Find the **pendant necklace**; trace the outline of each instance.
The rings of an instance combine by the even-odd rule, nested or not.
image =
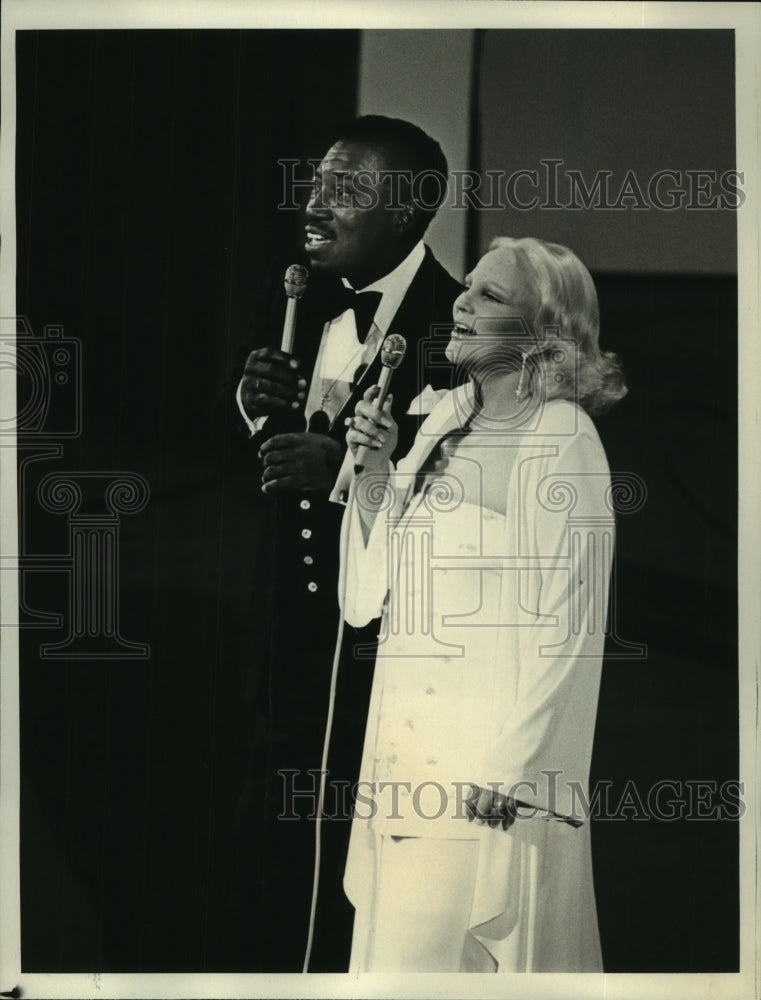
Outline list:
[[[359,349],[355,351],[353,355],[333,380],[328,384],[327,388],[323,388],[320,403],[319,410],[325,413],[326,407],[331,400],[333,391],[338,382],[342,380],[342,377],[355,362],[361,357],[365,345],[360,345]]]
[[[319,408],[312,413],[308,421],[308,429],[313,433],[326,434],[331,430],[335,418],[331,419],[326,411],[326,407],[332,399],[333,390],[342,377],[361,354],[364,344],[359,351],[355,351],[354,355],[344,366],[337,376],[322,390]],[[327,380],[322,379],[323,383]]]

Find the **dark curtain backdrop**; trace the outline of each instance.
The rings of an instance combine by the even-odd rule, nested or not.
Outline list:
[[[235,720],[250,643],[248,589],[257,554],[250,536],[238,533],[247,516],[245,496],[224,489],[226,462],[217,404],[234,369],[240,345],[256,322],[255,296],[273,257],[301,244],[301,214],[281,211],[279,158],[321,157],[341,124],[355,114],[358,33],[351,31],[52,31],[18,33],[17,237],[18,245],[17,303],[40,342],[49,323],[80,342],[81,372],[75,394],[81,405],[81,435],[60,439],[73,398],[55,399],[42,432],[23,435],[21,450],[24,620],[21,654],[22,963],[24,970],[201,971],[215,966],[227,835],[240,762]],[[69,551],[67,515],[43,510],[35,490],[46,474],[64,472],[86,490],[82,511],[104,514],[103,485],[116,472],[137,473],[151,488],[147,506],[120,519],[119,628],[124,640],[149,645],[146,659],[50,659],[40,655],[40,645],[65,639],[65,628],[34,628],[38,613],[67,613],[69,580],[50,560]],[[29,373],[20,372],[20,407],[28,403]],[[59,456],[43,450],[42,442],[63,447]],[[72,380],[50,392],[72,392]]]
[[[631,781],[645,808],[630,793],[622,821],[601,818],[592,825],[595,883],[606,971],[615,972],[690,972],[739,970],[739,842],[736,808],[719,817],[721,786],[738,779],[737,516],[737,283],[735,277],[635,274],[626,276],[594,274],[600,300],[604,344],[624,360],[631,394],[616,408],[596,421],[613,473],[635,473],[646,484],[647,496],[641,510],[617,518],[616,626],[621,639],[648,646],[644,660],[617,659],[618,643],[609,643],[604,667],[591,782],[611,782],[610,801],[621,802]],[[681,819],[648,818],[650,791],[664,780],[676,781],[681,792],[661,792],[664,805],[677,796],[687,803]],[[687,782],[706,782],[702,806]]]

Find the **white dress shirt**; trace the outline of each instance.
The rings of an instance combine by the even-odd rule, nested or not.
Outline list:
[[[332,423],[350,396],[356,370],[361,365],[369,366],[379,350],[392,320],[399,308],[425,256],[424,243],[420,241],[400,264],[385,276],[357,291],[380,292],[382,296],[377,308],[365,342],[361,344],[357,335],[354,310],[350,308],[325,324],[306,401],[305,414],[307,421],[318,409],[323,409]],[[242,379],[235,394],[238,406],[252,436],[262,428],[266,420],[264,416],[252,420],[245,412],[241,395]],[[352,287],[346,279],[342,279],[346,287]]]

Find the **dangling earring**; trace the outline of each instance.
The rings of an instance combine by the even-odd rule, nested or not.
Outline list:
[[[528,353],[522,352],[522,360],[518,383],[515,392],[516,399],[520,402],[523,398],[523,386],[526,361],[528,357]]]

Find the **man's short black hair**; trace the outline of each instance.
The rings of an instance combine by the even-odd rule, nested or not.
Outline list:
[[[446,196],[449,164],[438,142],[417,126],[406,120],[378,115],[364,115],[354,119],[340,132],[337,141],[361,144],[381,152],[389,169],[402,171],[411,178],[409,196],[415,205],[419,233],[424,232]]]

